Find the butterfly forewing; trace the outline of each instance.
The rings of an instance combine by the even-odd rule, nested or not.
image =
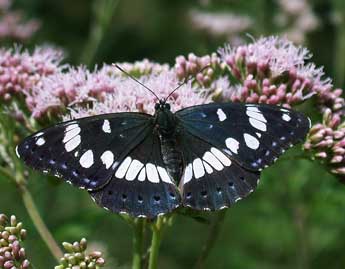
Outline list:
[[[227,155],[241,166],[247,169],[258,171],[271,164],[289,147],[303,140],[309,129],[310,122],[305,116],[300,113],[276,106],[247,104],[247,105],[232,103],[218,104],[211,104],[192,107],[178,111],[176,114],[179,119],[182,126],[185,131],[209,143]]]
[[[17,148],[17,153],[24,162],[33,168],[45,172],[50,172],[79,187],[94,190],[103,186],[111,179],[119,164],[126,156],[128,152],[142,142],[152,128],[151,116],[145,114],[135,113],[118,113],[116,114],[107,114],[79,119],[61,123],[52,127],[43,130],[25,139]]]
[[[98,204],[113,212],[122,213],[127,213],[136,217],[144,217],[153,218],[160,214],[171,212],[180,205],[180,195],[175,184],[168,174],[162,159],[160,145],[160,141],[157,133],[153,129],[150,134],[146,137],[144,141],[138,145],[129,153],[119,166],[112,180],[103,188],[90,193]]]

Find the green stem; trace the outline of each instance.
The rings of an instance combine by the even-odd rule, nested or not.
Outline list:
[[[29,191],[26,187],[25,185],[19,185],[19,186],[24,204],[27,211],[37,230],[49,249],[54,257],[58,262],[63,256],[63,254],[61,250],[48,229],[42,219],[40,215],[33,199]]]
[[[158,259],[159,250],[161,242],[162,234],[165,222],[164,221],[164,216],[158,216],[156,222],[152,224],[152,239],[150,249],[149,264],[148,269],[157,269]]]
[[[132,265],[132,269],[141,269],[143,264],[143,259],[142,261],[143,256],[143,252],[144,234],[146,226],[146,221],[143,219],[138,219],[134,221],[133,226],[133,230],[134,234],[133,239],[133,254]]]
[[[106,32],[109,27],[111,22],[117,5],[120,0],[97,0],[93,2],[94,20],[90,31],[89,40],[87,41],[81,57],[83,63],[89,66],[91,65],[95,57]]]
[[[227,210],[222,210],[217,213],[217,215],[215,219],[212,223],[208,236],[200,254],[195,265],[195,268],[200,269],[204,267],[204,264],[208,257],[209,257],[210,253],[214,246],[219,236],[221,229],[222,225],[224,221]]]

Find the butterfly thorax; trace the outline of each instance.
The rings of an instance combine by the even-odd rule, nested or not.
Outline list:
[[[177,139],[177,119],[175,115],[170,111],[170,105],[162,101],[156,104],[155,122],[155,126],[160,138],[161,146],[161,150],[163,161],[171,178],[173,178],[176,183],[179,183],[182,173],[182,156],[181,152],[178,148]]]

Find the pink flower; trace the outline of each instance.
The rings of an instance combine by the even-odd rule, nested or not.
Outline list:
[[[204,86],[205,87],[209,86],[211,82],[215,79],[213,69],[220,65],[220,60],[218,56],[214,53],[211,55],[206,55],[201,57],[197,56],[193,53],[190,53],[187,58],[183,56],[176,57],[175,61],[175,65],[174,69],[177,76],[181,81],[191,76],[196,76],[196,79],[200,86]],[[206,68],[204,67],[209,66],[213,68],[208,68],[201,72],[200,73],[201,69]]]
[[[330,108],[326,108],[323,115],[323,122],[314,125],[309,132],[307,140],[304,145],[304,149],[312,154],[330,168],[330,171],[335,174],[345,183],[345,124],[344,117],[342,117],[337,113],[333,113]]]
[[[205,12],[197,10],[192,10],[189,14],[189,16],[194,28],[205,31],[209,33],[214,36],[224,36],[228,38],[230,42],[236,39],[240,39],[239,34],[249,30],[253,24],[253,20],[248,16],[242,15],[237,15],[230,13],[223,12],[221,13],[213,13]]]
[[[35,85],[29,94],[27,100],[27,104],[33,115],[36,118],[42,117],[48,112],[60,112],[67,107],[79,103],[87,103],[96,100],[100,100],[104,98],[105,93],[111,92],[115,91],[114,76],[108,73],[105,67],[99,71],[91,72],[84,67],[79,67],[75,68],[71,67],[66,70],[61,70],[53,75],[43,78],[40,83]]]
[[[112,81],[115,86],[114,92],[106,94],[103,99],[95,101],[89,106],[78,105],[73,107],[71,111],[71,115],[66,117],[66,119],[73,118],[78,118],[92,115],[96,115],[106,113],[111,113],[129,111],[136,111],[145,112],[150,114],[154,114],[154,105],[158,100],[150,93],[146,89],[139,85],[128,77],[113,77]],[[166,98],[172,90],[178,86],[179,82],[174,72],[170,71],[166,71],[159,74],[153,74],[146,76],[140,77],[141,82],[154,91],[159,98]],[[210,102],[210,98],[204,96],[193,87],[190,82],[184,85],[169,98],[167,101],[173,104],[172,109],[174,111],[190,106]]]
[[[40,82],[42,78],[50,75],[60,70],[64,66],[60,66],[63,55],[62,51],[47,47],[37,47],[32,54],[27,51],[23,51],[19,48],[9,49],[11,50],[0,49],[0,100],[11,100],[13,96],[28,94],[32,88]]]
[[[236,86],[229,87],[225,93],[232,101],[255,102],[274,104],[282,104],[288,107],[300,103],[314,95],[332,89],[331,79],[324,77],[324,73],[322,68],[318,68],[312,63],[307,62],[311,57],[310,52],[305,48],[296,46],[291,42],[286,39],[277,37],[260,38],[260,39],[251,44],[234,48],[227,46],[219,50],[222,59],[228,66],[232,76],[238,80],[239,84]]]
[[[4,12],[8,10],[12,3],[12,1],[10,0],[0,0],[0,12]]]
[[[24,41],[28,39],[39,29],[40,25],[39,21],[35,20],[31,20],[26,22],[22,22],[22,17],[21,13],[17,12],[9,12],[0,18],[0,39],[11,39],[15,40]]]
[[[166,71],[168,71],[170,68],[168,64],[161,64],[154,62],[150,61],[147,59],[143,59],[143,60],[132,63],[126,62],[118,63],[121,67],[122,68],[132,75],[136,76],[140,76],[152,74],[157,74]],[[117,69],[112,67],[111,65],[105,65],[103,68],[105,72],[107,72],[111,73],[115,75],[124,75],[121,71]]]

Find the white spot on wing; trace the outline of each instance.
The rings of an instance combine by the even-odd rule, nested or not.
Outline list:
[[[117,170],[115,174],[116,177],[121,179],[122,178],[124,177],[130,164],[132,160],[131,157],[128,156],[121,164]]]
[[[207,162],[203,161],[203,164],[207,173],[210,174],[214,171],[213,170],[212,168]]]
[[[36,145],[41,146],[45,144],[45,139],[42,137],[41,137],[36,141]]]
[[[77,135],[66,143],[65,146],[66,151],[69,152],[73,150],[77,147],[78,147],[81,142],[81,138],[80,135]],[[74,156],[77,157],[77,155]]]
[[[16,146],[15,151],[18,158],[20,158],[20,156],[18,150],[18,146]]]
[[[92,166],[94,162],[93,154],[92,150],[87,150],[81,157],[79,161],[80,165],[85,168],[88,168]]]
[[[100,157],[103,163],[106,167],[107,170],[113,163],[114,161],[114,156],[112,152],[110,151],[106,151],[100,156],[102,157]]]
[[[104,120],[102,127],[102,130],[106,133],[111,133],[110,123],[109,120],[105,119],[107,120]]]
[[[217,111],[217,116],[218,114],[219,121],[223,121],[227,119],[227,117],[223,110],[219,108]]]
[[[193,170],[195,178],[200,178],[204,176],[205,175],[205,171],[203,166],[202,161],[200,158],[198,158],[193,161]]]
[[[216,148],[212,147],[211,150],[212,153],[221,161],[224,166],[229,166],[231,165],[231,161],[226,155]]]
[[[288,114],[283,114],[282,118],[283,120],[288,122],[289,120],[290,122],[291,118]]]
[[[142,168],[143,168],[144,164],[137,160],[133,160],[128,169],[126,175],[126,180],[130,181],[134,180]]]
[[[145,181],[146,175],[145,167],[143,167],[139,174],[138,179],[140,181]]]
[[[171,181],[170,177],[167,172],[165,168],[158,166],[157,165],[157,169],[160,176],[163,182],[173,184],[172,179]]]
[[[77,124],[74,124],[78,127],[68,130],[68,132],[66,127],[66,131],[65,134],[63,141],[63,143],[66,143],[67,142],[74,137],[79,134],[81,130],[80,127],[79,128]],[[74,125],[71,125],[67,127],[73,126]]]
[[[247,105],[247,106],[246,110],[249,111],[251,111],[260,113],[262,112],[258,109],[259,108],[253,105]]]
[[[230,137],[226,139],[225,142],[226,145],[233,153],[238,154],[239,144],[239,142],[235,139]]]
[[[159,178],[156,166],[155,165],[151,163],[147,163],[146,166],[146,171],[148,180],[153,183],[159,183]]]
[[[187,183],[192,179],[193,175],[193,171],[192,167],[193,168],[191,163],[189,163],[186,167],[184,173],[183,180],[183,184],[186,184]]]
[[[266,123],[267,121],[261,112],[256,112],[252,111],[248,110],[250,111],[247,110],[246,114],[250,117],[255,119],[259,121],[265,122]]]
[[[267,127],[265,123],[254,118],[249,118],[249,121],[251,125],[255,128],[264,132],[266,132],[267,131]]]
[[[258,140],[258,139],[253,136],[249,134],[245,133],[244,135],[244,139],[247,146],[252,149],[256,150],[259,146],[260,144]]]
[[[222,164],[211,152],[208,151],[204,154],[203,159],[204,160],[209,163],[212,167],[219,171],[223,169],[223,165]]]
[[[79,127],[79,125],[77,124],[71,124],[66,127],[65,132],[67,132],[75,128]]]
[[[44,134],[43,132],[40,132],[36,134],[35,133],[34,137],[38,137]]]

